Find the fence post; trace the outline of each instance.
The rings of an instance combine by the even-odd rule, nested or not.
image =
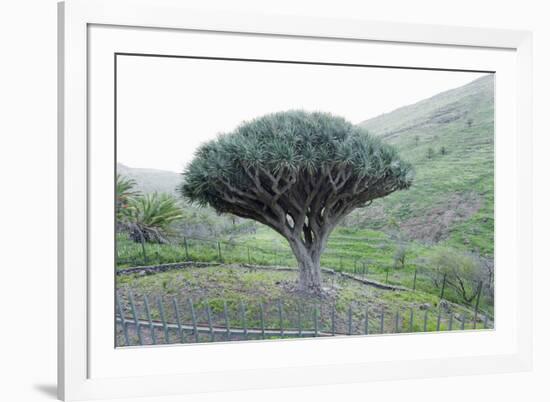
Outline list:
[[[395,320],[395,325],[396,333],[399,333],[400,332],[399,323],[399,311],[396,311]]]
[[[165,343],[168,344],[169,342],[169,333],[167,325],[165,318],[164,309],[161,298],[159,296],[157,300],[160,316],[163,326],[165,338]]]
[[[451,311],[449,315],[449,319],[448,330],[451,331],[452,331],[453,327],[453,314]]]
[[[380,333],[383,334],[384,332],[384,313],[383,310],[381,314],[380,325]]]
[[[318,315],[317,306],[314,306],[314,314],[313,318],[314,322],[314,336],[317,337],[318,335]]]
[[[414,314],[414,310],[411,306],[410,312],[409,323],[409,332],[412,333],[413,331],[413,324]]]
[[[156,345],[156,333],[152,320],[151,312],[150,311],[149,302],[147,296],[144,296],[144,305],[148,322],[149,322],[149,326],[153,345]]]
[[[218,254],[219,260],[220,262],[224,261],[222,259],[221,247],[221,244],[218,240],[217,244],[218,246]]]
[[[301,311],[301,307],[298,307],[298,336],[301,337],[302,335],[302,322]]]
[[[184,342],[184,333],[181,324],[180,314],[178,304],[175,297],[172,300],[177,322],[178,330],[180,336],[180,340],[183,344]]]
[[[120,316],[121,321],[121,325],[122,327],[125,340],[126,346],[130,346],[129,338],[126,320],[125,319],[123,310],[120,301],[120,299],[117,292],[115,297],[118,311]]]
[[[436,331],[440,331],[441,312],[441,306],[439,306],[438,313],[437,322]]]
[[[147,257],[145,245],[145,239],[140,229],[138,227],[138,230],[140,234],[140,241],[142,249],[143,259],[145,265],[147,265]]]
[[[367,335],[369,334],[369,330],[368,309],[366,309],[365,320],[365,335]]]
[[[351,304],[348,309],[348,335],[351,335],[352,333],[352,309]]]
[[[427,324],[428,314],[428,310],[425,310],[424,315],[423,328],[423,332],[427,332]]]
[[[226,329],[226,338],[229,342],[231,339],[231,334],[229,321],[228,314],[227,303],[224,299],[224,318]]]
[[[207,316],[208,326],[209,328],[210,342],[213,342],[214,340],[214,335],[212,323],[211,310],[211,309],[209,304],[207,300],[207,306],[206,310]]]
[[[476,300],[474,315],[474,320],[473,329],[476,329],[477,325],[477,319],[479,306],[480,298],[483,283],[481,280],[478,285]]]
[[[440,299],[443,299],[444,295],[445,288],[446,284],[446,281],[447,273],[445,273],[443,279],[442,287],[440,297]]]
[[[260,303],[260,315],[261,333],[262,339],[265,339],[265,327],[264,312],[264,308],[262,303]]]
[[[416,289],[417,274],[417,270],[416,267],[414,272],[413,287],[413,291],[417,290]]]
[[[243,335],[246,341],[248,338],[248,332],[247,327],[246,312],[244,302],[241,301],[240,305],[241,307],[241,315],[243,331]]]
[[[199,335],[197,327],[197,324],[196,315],[192,299],[190,298],[189,297],[189,302],[191,313],[192,318],[193,330],[195,341],[197,344],[199,341]]]
[[[279,320],[280,332],[280,336],[282,337],[284,336],[283,319],[282,304],[280,300],[278,302],[278,312]]]
[[[143,345],[143,340],[141,332],[141,327],[135,305],[132,293],[128,291],[128,296],[130,303],[131,310],[133,317],[140,346],[141,345]]]
[[[487,313],[485,313],[484,318],[484,329],[487,329],[488,318]]]
[[[190,261],[189,260],[188,245],[186,237],[183,238],[185,251],[186,261]]]
[[[158,244],[157,245],[157,251],[156,249],[155,253],[157,257],[157,262],[160,264],[158,265],[162,264],[162,259],[160,257],[160,248]]]
[[[335,336],[335,307],[333,304],[331,312],[331,328],[332,336]]]
[[[461,330],[464,330],[465,328],[465,324],[466,318],[464,312],[461,316]]]

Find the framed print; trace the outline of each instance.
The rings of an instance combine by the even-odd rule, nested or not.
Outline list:
[[[525,370],[531,366],[530,282],[531,278],[531,121],[531,35],[526,32],[352,21],[326,21],[306,18],[202,13],[181,8],[177,1],[72,1],[59,5],[59,237],[59,393],[64,400],[171,394]]]

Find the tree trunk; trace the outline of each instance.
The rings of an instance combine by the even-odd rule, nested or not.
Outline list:
[[[299,286],[302,291],[309,293],[313,293],[317,294],[321,292],[321,284],[320,263],[319,261],[315,262],[309,258],[308,260],[299,262]]]
[[[321,280],[320,257],[321,253],[319,247],[315,245],[310,246],[310,248],[306,247],[300,240],[294,241],[290,240],[289,243],[298,263],[299,273],[299,289],[305,292],[319,294],[321,291]]]

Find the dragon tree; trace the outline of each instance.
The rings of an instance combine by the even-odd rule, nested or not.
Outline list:
[[[259,222],[273,229],[286,239],[297,260],[299,269],[299,286],[303,291],[317,293],[321,292],[321,277],[320,260],[330,234],[343,218],[356,208],[368,206],[373,200],[412,185],[413,168],[401,159],[394,148],[340,117],[321,112],[287,111],[267,115],[242,124],[232,132],[221,135],[198,148],[193,159],[184,172],[181,194],[192,202],[213,207],[218,213],[229,213]]]

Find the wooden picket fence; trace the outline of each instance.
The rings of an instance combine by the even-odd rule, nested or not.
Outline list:
[[[168,309],[166,305],[166,300],[159,297],[152,303],[146,295],[136,299],[131,293],[123,295],[117,293],[116,302],[116,347],[184,343],[220,342],[249,340],[360,335],[486,329],[492,328],[493,324],[487,315],[482,315],[476,310],[471,317],[441,308],[410,308],[405,311],[395,311],[391,313],[386,311],[372,312],[368,308],[360,315],[351,304],[346,311],[339,311],[333,306],[314,306],[308,309],[300,306],[291,314],[285,311],[283,301],[276,302],[274,308],[268,309],[263,304],[259,304],[253,309],[242,302],[231,310],[226,302],[217,314],[214,313],[209,302],[196,303],[189,299],[184,310],[176,298],[172,298]]]

